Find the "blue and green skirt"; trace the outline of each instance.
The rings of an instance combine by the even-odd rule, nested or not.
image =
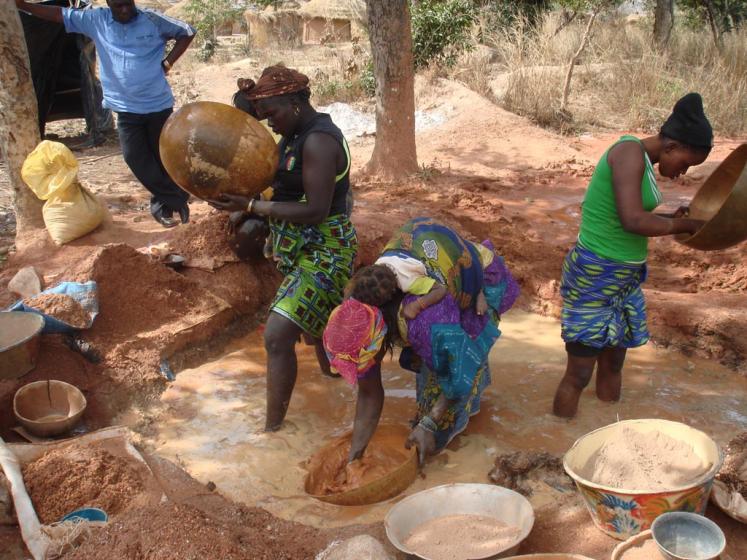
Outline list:
[[[609,347],[631,348],[641,346],[648,342],[650,335],[647,327],[645,301],[641,286],[647,275],[646,264],[621,263],[605,259],[578,245],[569,252],[564,261],[560,291],[563,301],[561,321],[562,325],[562,338],[567,343],[574,342],[598,349]]]

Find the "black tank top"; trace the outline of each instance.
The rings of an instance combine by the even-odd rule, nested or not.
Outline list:
[[[272,199],[274,201],[284,202],[301,200],[305,193],[303,187],[302,173],[303,157],[303,146],[309,135],[313,133],[325,133],[336,139],[343,149],[346,162],[344,171],[336,176],[334,192],[328,217],[346,213],[346,198],[350,185],[349,177],[350,167],[350,152],[346,141],[341,131],[333,122],[329,114],[317,113],[304,129],[290,139],[283,138],[279,144],[280,157],[277,171],[273,184],[274,193]]]

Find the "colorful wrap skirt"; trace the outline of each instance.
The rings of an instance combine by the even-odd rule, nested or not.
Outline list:
[[[562,337],[565,342],[576,342],[598,349],[609,347],[633,348],[646,344],[650,337],[647,327],[645,303],[641,285],[645,280],[647,272],[646,265],[623,263],[607,260],[584,248],[576,245],[564,259],[560,291],[563,301],[561,321],[562,325]]]
[[[357,252],[357,239],[355,230],[347,215],[335,215],[318,225],[297,224],[285,221],[270,220],[272,239],[272,254],[279,270],[285,277],[278,290],[270,310],[291,320],[308,334],[317,338],[321,337],[331,312],[342,301],[344,289],[353,273],[353,262]]]

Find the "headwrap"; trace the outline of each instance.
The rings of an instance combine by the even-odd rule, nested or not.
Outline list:
[[[309,89],[309,78],[305,75],[295,70],[279,65],[274,65],[264,69],[261,76],[257,82],[250,79],[239,79],[238,82],[239,89],[243,92],[248,100],[252,101],[277,96],[300,92]]]
[[[326,328],[323,334],[323,343],[333,371],[340,373],[345,380],[352,385],[356,384],[357,379],[363,377],[375,364],[375,357],[381,349],[387,330],[382,313],[378,308],[363,303],[353,298],[349,298],[331,312]]]
[[[659,133],[672,139],[687,145],[700,148],[712,148],[713,134],[712,128],[704,112],[702,97],[697,93],[689,93],[676,102],[672,113],[661,128]]]

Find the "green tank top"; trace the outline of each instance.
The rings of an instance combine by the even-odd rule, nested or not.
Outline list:
[[[637,263],[646,262],[648,247],[648,237],[627,232],[623,229],[618,213],[613,189],[612,172],[607,159],[610,149],[622,142],[634,141],[642,145],[639,139],[629,135],[624,135],[604,153],[595,169],[587,190],[582,207],[582,216],[578,239],[580,245],[601,257],[618,262]],[[644,150],[645,170],[641,185],[643,208],[649,212],[655,209],[663,200],[657,186],[652,163]]]

